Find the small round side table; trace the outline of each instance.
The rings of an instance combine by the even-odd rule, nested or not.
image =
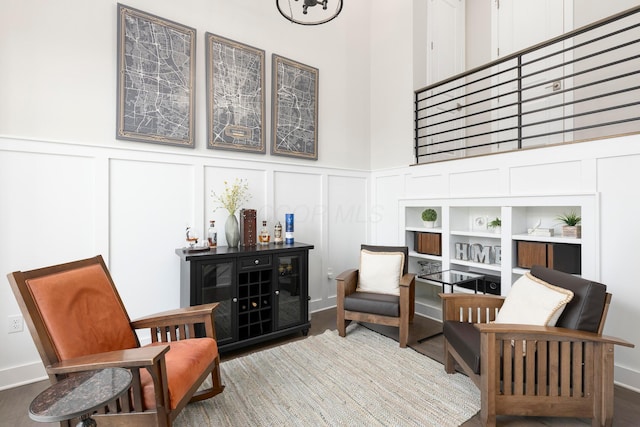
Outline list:
[[[132,375],[129,370],[122,368],[107,368],[99,370],[74,373],[65,379],[54,384],[39,394],[31,403],[29,409],[29,418],[39,422],[58,422],[80,417],[81,421],[77,426],[91,427],[96,426],[96,422],[91,417],[94,411],[124,394],[131,385]]]

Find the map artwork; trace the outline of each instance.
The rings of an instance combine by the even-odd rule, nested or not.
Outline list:
[[[318,69],[292,61],[274,54],[273,59],[273,75],[274,79],[273,90],[273,117],[271,154],[291,156],[317,160],[317,141]]]
[[[208,97],[207,101],[209,121],[208,130],[208,147],[260,152],[265,153],[264,132],[264,93],[263,89],[264,73],[264,51],[207,32],[207,77]]]
[[[195,50],[196,30],[119,4],[118,77],[118,121],[117,138],[122,139],[194,147],[194,110]]]

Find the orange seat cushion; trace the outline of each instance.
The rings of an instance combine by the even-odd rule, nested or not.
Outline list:
[[[149,345],[170,345],[170,350],[165,354],[168,388],[170,404],[170,409],[174,410],[198,378],[218,355],[217,342],[211,338],[194,338],[167,343],[157,342]],[[152,409],[156,407],[154,385],[151,376],[147,370],[140,370],[143,393],[143,402],[145,409]]]

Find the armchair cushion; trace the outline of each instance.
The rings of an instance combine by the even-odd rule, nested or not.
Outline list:
[[[344,298],[344,309],[347,310],[357,312],[369,313],[393,317],[398,317],[400,312],[399,296],[385,294],[365,292],[356,292]]]
[[[373,252],[362,248],[360,256],[360,263],[358,284],[357,291],[366,292],[399,295],[399,283],[402,276],[402,272],[404,264],[404,254],[401,252]]]
[[[85,355],[132,348],[139,346],[129,323],[129,319],[118,297],[110,283],[108,275],[98,263],[67,271],[45,275],[27,280],[27,285],[36,302],[38,311],[43,318],[60,361]]]
[[[553,283],[563,288],[571,290],[574,294],[572,301],[567,306],[558,320],[556,326],[570,329],[581,330],[591,332],[597,332],[605,305],[606,295],[606,285],[579,277],[562,273],[558,271],[539,266],[533,266],[531,269],[531,275],[548,282]]]
[[[197,378],[208,369],[209,362],[218,356],[217,342],[211,338],[195,338],[170,342],[155,342],[148,346],[170,345],[170,349],[165,356],[170,409],[174,409],[195,383]],[[156,407],[154,383],[148,370],[141,370],[140,374],[143,391],[143,407],[148,410]]]
[[[557,321],[568,302],[573,299],[573,292],[550,284],[527,273],[513,284],[495,320],[496,323],[522,324],[545,326],[555,326]]]
[[[474,323],[445,320],[443,323],[443,332],[450,346],[454,348],[465,362],[476,374],[480,374],[480,363],[481,359],[480,356],[481,336],[477,328],[475,328]]]

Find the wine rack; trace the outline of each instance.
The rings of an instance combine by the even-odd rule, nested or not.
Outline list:
[[[219,350],[225,352],[270,339],[300,331],[306,335],[310,326],[308,315],[308,253],[314,246],[299,242],[289,245],[284,244],[235,248],[219,247],[203,252],[188,252],[178,248],[175,253],[181,257],[181,272],[180,303],[183,307],[213,302],[220,303],[215,312],[216,334]]]
[[[239,336],[240,340],[261,335],[272,332],[272,306],[271,299],[272,297],[271,270],[258,270],[260,271],[243,272],[238,275],[239,307],[238,325],[239,327]]]

